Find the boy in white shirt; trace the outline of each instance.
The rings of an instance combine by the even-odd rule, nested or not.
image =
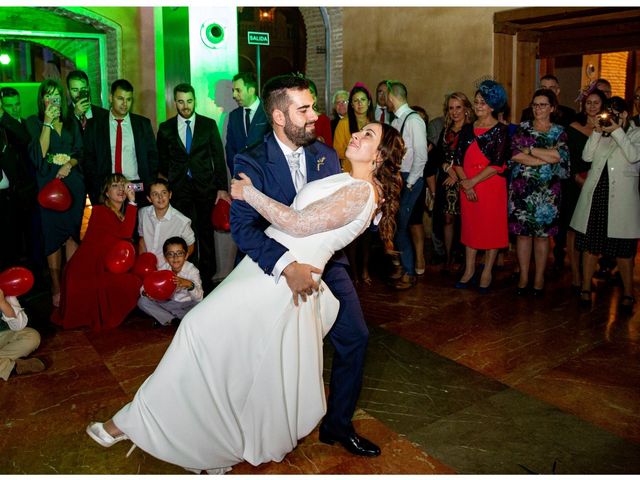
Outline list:
[[[158,269],[163,263],[163,244],[169,237],[180,236],[187,242],[189,256],[193,253],[195,242],[195,234],[191,227],[191,220],[172,206],[170,204],[172,193],[166,180],[162,179],[157,179],[149,185],[147,198],[152,205],[141,208],[138,213],[138,232],[140,237],[138,244],[138,253],[153,252],[158,260]]]
[[[6,296],[0,288],[0,310],[1,314],[0,329],[0,378],[6,381],[15,367],[16,375],[39,372],[45,370],[45,364],[39,358],[24,358],[37,349],[40,343],[40,335],[36,330],[27,327],[28,317],[15,296]]]
[[[187,312],[203,299],[203,292],[199,270],[187,260],[189,254],[186,241],[181,237],[175,236],[166,240],[163,245],[163,254],[166,261],[158,270],[171,270],[174,274],[175,291],[170,299],[165,301],[159,301],[148,297],[144,291],[144,287],[141,288],[141,296],[138,302],[138,307],[143,311],[155,319],[154,326],[178,325]]]

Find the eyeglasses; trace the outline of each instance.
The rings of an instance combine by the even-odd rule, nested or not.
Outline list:
[[[336,104],[344,105],[347,105],[348,104],[348,100],[338,100],[337,99]]]
[[[531,106],[534,109],[542,109],[550,106],[550,104],[548,103],[532,103]]]
[[[181,258],[185,256],[186,252],[182,251],[179,251],[175,252],[168,252],[164,255],[168,258]]]

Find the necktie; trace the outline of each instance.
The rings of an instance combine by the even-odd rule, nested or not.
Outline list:
[[[83,132],[84,131],[86,127],[87,121],[86,115],[84,114],[82,114],[80,118],[80,121]]]
[[[293,176],[294,184],[297,193],[304,185],[305,179],[303,173],[300,168],[300,158],[303,152],[293,152],[290,156],[288,160],[289,167],[291,172]]]
[[[246,108],[245,111],[245,129],[247,137],[248,137],[251,120],[250,118],[251,110],[250,108]]]
[[[386,123],[385,122],[385,109],[381,109],[381,113],[379,122],[382,124]]]
[[[185,121],[186,125],[186,136],[185,147],[188,154],[190,153],[191,146],[192,140],[192,131],[190,126],[191,120],[187,120]]]
[[[122,125],[123,119],[115,119],[117,123],[116,137],[115,156],[115,162],[114,173],[122,174]]]

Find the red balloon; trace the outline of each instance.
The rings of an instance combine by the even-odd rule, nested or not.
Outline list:
[[[124,273],[129,271],[133,266],[135,262],[135,250],[133,245],[130,241],[120,240],[114,244],[105,257],[105,265],[108,271],[112,273]]]
[[[144,280],[145,277],[152,272],[157,270],[157,258],[155,254],[151,252],[146,252],[139,255],[136,259],[132,272],[139,277]]]
[[[6,296],[17,296],[25,294],[33,287],[34,281],[34,276],[29,270],[23,267],[12,267],[0,273],[0,288]]]
[[[143,279],[143,286],[146,293],[150,298],[161,301],[168,300],[173,294],[176,288],[174,281],[174,273],[170,270],[160,270],[150,273]]]
[[[55,178],[45,185],[38,194],[37,198],[40,205],[44,208],[61,212],[68,210],[72,203],[72,197],[68,188],[61,179]]]
[[[219,230],[226,231],[230,231],[230,205],[228,202],[221,199],[214,206],[211,213],[211,219],[214,229]]]

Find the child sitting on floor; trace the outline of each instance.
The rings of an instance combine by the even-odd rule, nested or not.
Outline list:
[[[141,296],[138,302],[138,307],[143,311],[155,319],[154,326],[178,325],[187,312],[203,299],[203,293],[199,271],[193,264],[188,261],[187,243],[182,237],[174,236],[166,240],[163,245],[163,253],[166,261],[159,270],[171,270],[175,275],[174,279],[176,289],[171,298],[165,301],[154,300],[146,295],[143,286],[141,290]]]

